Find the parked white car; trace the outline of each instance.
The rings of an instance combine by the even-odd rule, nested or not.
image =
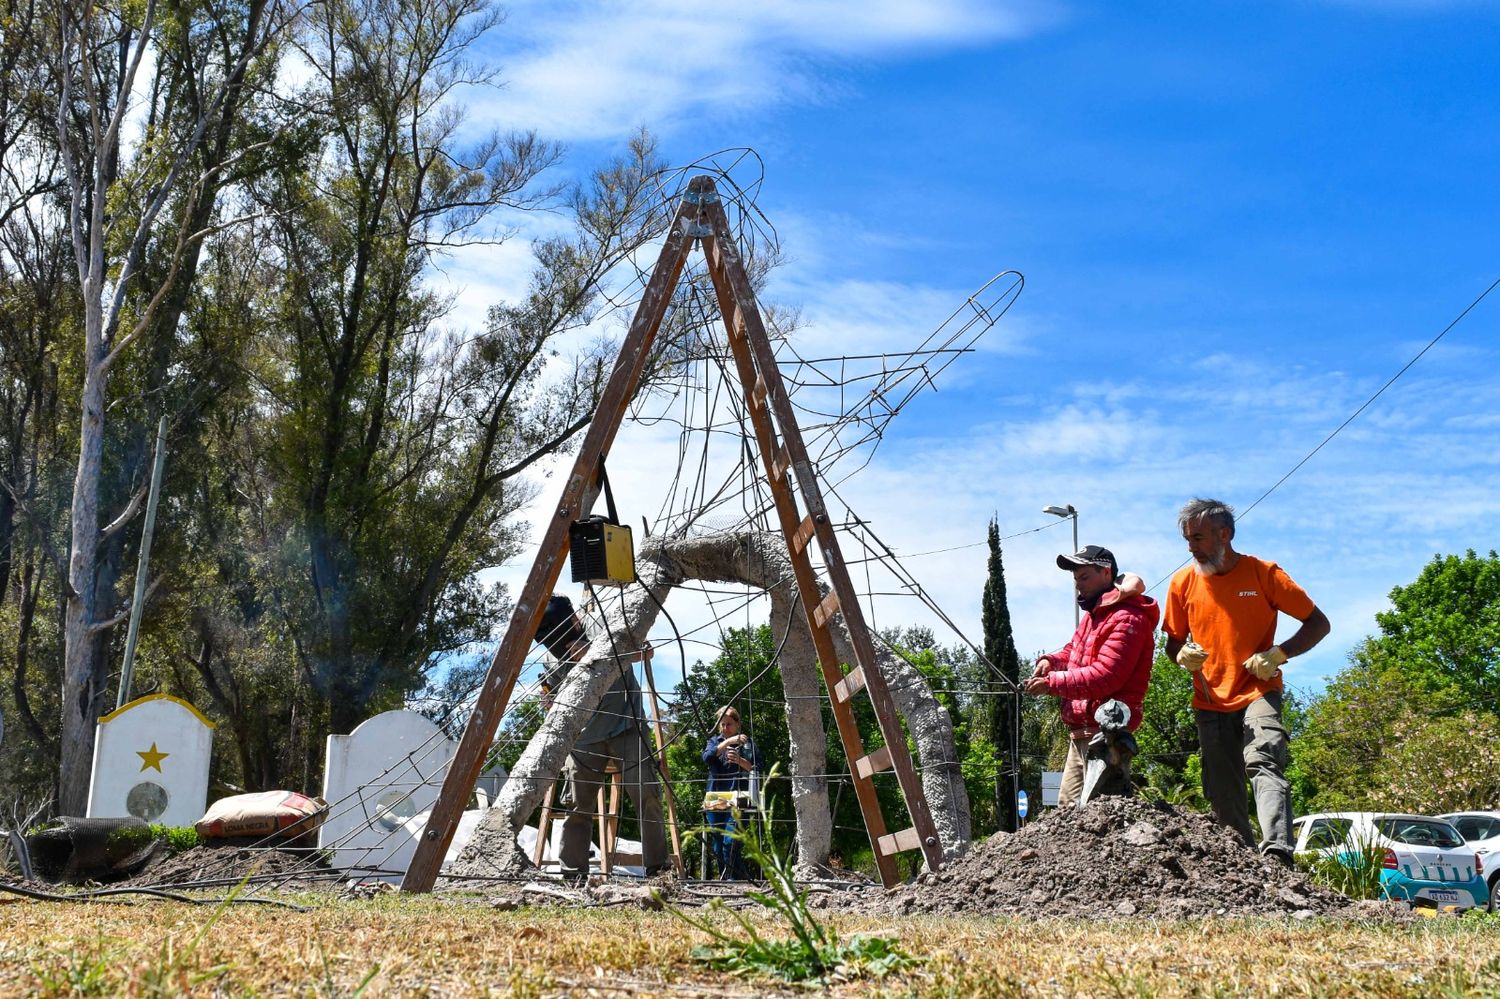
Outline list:
[[[1495,912],[1497,905],[1495,894],[1500,885],[1500,811],[1471,811],[1450,813],[1439,816],[1453,824],[1468,844],[1476,850],[1482,860],[1482,873],[1490,893],[1489,910]]]
[[[1481,872],[1481,858],[1452,824],[1442,819],[1401,813],[1362,812],[1330,812],[1304,816],[1294,820],[1297,853],[1317,853],[1349,860],[1364,847],[1383,848],[1381,896],[1414,903],[1470,908],[1489,904],[1489,891]]]

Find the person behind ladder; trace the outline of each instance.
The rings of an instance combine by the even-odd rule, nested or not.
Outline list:
[[[644,735],[641,691],[629,667],[610,662],[607,668],[620,670],[620,678],[611,685],[570,752],[565,765],[562,804],[566,809],[559,860],[565,880],[584,880],[589,872],[589,849],[595,805],[601,788],[608,789],[608,764],[616,764],[639,821],[643,864],[648,877],[666,871],[668,856],[656,761]],[[550,707],[551,696],[589,648],[584,628],[567,596],[552,595],[534,638],[547,649],[556,663],[543,676],[544,705]]]

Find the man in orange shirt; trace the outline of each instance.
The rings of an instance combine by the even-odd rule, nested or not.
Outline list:
[[[1187,503],[1177,520],[1194,564],[1176,572],[1169,585],[1163,626],[1167,656],[1194,673],[1194,706],[1200,743],[1203,790],[1218,820],[1238,832],[1248,846],[1256,847],[1249,820],[1245,778],[1249,775],[1262,834],[1260,850],[1292,865],[1290,786],[1284,775],[1288,753],[1288,736],[1282,720],[1283,681],[1279,668],[1290,658],[1309,651],[1330,632],[1329,621],[1302,589],[1277,564],[1234,551],[1234,511],[1221,501],[1199,498]],[[1279,612],[1301,621],[1301,627],[1281,644],[1274,642]]]

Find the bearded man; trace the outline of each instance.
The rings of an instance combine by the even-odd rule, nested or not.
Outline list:
[[[1285,777],[1289,738],[1282,720],[1283,692],[1282,664],[1312,648],[1330,632],[1329,620],[1279,565],[1234,550],[1235,527],[1233,509],[1218,500],[1195,498],[1181,509],[1178,524],[1194,564],[1175,573],[1167,594],[1163,627],[1167,656],[1195,674],[1193,699],[1200,746],[1203,792],[1217,820],[1236,831],[1249,847],[1257,846],[1249,821],[1245,779],[1249,776],[1262,835],[1258,849],[1291,867],[1292,849],[1290,784]],[[1302,623],[1295,633],[1279,644],[1274,641],[1278,617],[1282,612]]]

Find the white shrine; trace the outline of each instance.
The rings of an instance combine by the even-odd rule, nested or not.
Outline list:
[[[407,824],[413,817],[432,809],[456,747],[429,718],[409,711],[389,711],[366,720],[347,735],[328,735],[323,798],[330,803],[329,813],[319,832],[319,846],[331,851],[331,865],[358,875],[398,879],[405,872],[417,843]]]
[[[158,693],[134,699],[100,718],[97,725],[87,816],[91,818],[134,817],[168,826],[191,826],[205,813],[214,724],[189,702],[171,695]]]

